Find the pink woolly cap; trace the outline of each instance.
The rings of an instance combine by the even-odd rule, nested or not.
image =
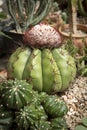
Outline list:
[[[23,40],[24,39],[25,44],[35,48],[35,47],[42,48],[46,47],[50,48],[50,47],[54,48],[55,47],[59,47],[61,45],[62,41],[61,37],[58,31],[57,31],[52,27],[48,25],[44,24],[39,24],[37,25],[36,25],[32,27],[25,32],[24,36]]]

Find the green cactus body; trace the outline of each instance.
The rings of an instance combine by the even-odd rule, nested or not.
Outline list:
[[[3,104],[7,106],[9,108],[15,109],[19,109],[25,105],[31,102],[33,97],[33,93],[32,86],[29,84],[25,82],[27,81],[23,80],[19,80],[15,79],[16,80],[9,80],[3,83],[2,84],[3,87],[2,92],[1,98],[3,102]]]
[[[5,109],[3,105],[0,105],[0,130],[9,130],[10,126],[11,127],[13,119],[13,115],[11,111]]]
[[[30,127],[30,130],[52,130],[51,125],[50,127],[50,122],[42,120],[41,121],[37,122],[39,121],[35,122],[35,124]]]
[[[47,100],[44,100],[44,108],[47,114],[52,117],[60,117],[65,115],[68,111],[67,105],[66,105],[64,101],[60,100],[57,96],[54,95],[52,96],[53,95],[49,96],[45,99]]]
[[[76,72],[75,63],[72,57],[70,56],[66,50],[61,49],[57,50],[59,49],[56,49],[52,51],[53,55],[54,58],[59,69],[61,77],[62,77],[62,84],[61,91],[65,90],[71,81],[73,81],[74,76],[75,78]]]
[[[53,92],[57,92],[64,91],[69,85],[71,81],[73,81],[74,78],[76,74],[76,68],[74,60],[68,53],[66,50],[59,48],[55,49],[46,49],[46,48],[41,50],[39,49],[30,50],[28,47],[22,48],[17,49],[11,56],[8,63],[8,77],[20,79],[27,79],[33,86],[35,90],[49,92],[47,93]]]
[[[53,57],[53,56],[50,50],[48,49],[44,49],[42,53],[42,64],[43,68],[42,66],[43,70],[43,73],[42,71],[43,75],[43,90],[47,92],[48,92],[49,89],[49,92],[53,90],[55,91],[59,91],[61,88],[61,81],[62,83],[60,73],[54,58]]]
[[[42,120],[43,120],[43,121],[47,119],[47,115],[46,115],[43,107],[41,106],[37,106],[37,107],[36,109],[35,105],[31,104],[32,105],[26,106],[22,109],[19,109],[21,110],[17,113],[16,114],[16,119],[15,119],[19,127],[19,128],[26,129],[27,129],[31,126],[35,124],[35,122]]]
[[[51,120],[51,124],[52,130],[68,130],[68,126],[65,119],[61,117],[57,117],[59,118],[55,118]]]
[[[23,75],[23,79],[27,79],[31,81],[30,82],[34,85],[33,86],[37,87],[35,89],[37,90],[38,88],[40,92],[42,89],[42,73],[41,58],[41,51],[39,49],[35,49],[33,52],[33,54],[32,52],[29,58],[28,56],[28,61],[25,68]]]

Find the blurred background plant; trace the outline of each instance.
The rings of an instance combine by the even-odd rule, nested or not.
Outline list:
[[[63,47],[69,52],[69,54],[75,58],[75,60],[77,68],[77,76],[80,76],[78,75],[83,76],[87,76],[87,48],[85,46],[82,48],[82,52],[74,45],[72,37],[70,35],[70,37],[67,42],[66,45],[65,43]],[[84,40],[83,42],[85,42]]]
[[[1,1],[3,0],[0,0],[0,35],[2,35],[8,37],[7,35],[6,35],[1,31],[2,29],[5,25],[5,21],[8,17],[7,11],[3,9],[6,9],[5,3],[7,2],[5,0]],[[9,38],[10,38],[10,37],[9,36]]]
[[[44,1],[40,0],[25,0],[27,1],[23,0],[7,0],[7,5],[9,13],[11,17],[16,25],[16,31],[20,33],[22,33],[26,30],[31,26],[35,25],[44,19],[47,15],[52,5],[53,1],[54,0],[42,0]]]

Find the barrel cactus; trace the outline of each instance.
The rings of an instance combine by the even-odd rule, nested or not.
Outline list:
[[[57,92],[64,91],[69,85],[71,81],[73,81],[74,78],[76,74],[76,68],[75,63],[73,57],[70,56],[67,51],[58,47],[60,46],[62,42],[60,34],[54,29],[48,25],[43,24],[39,24],[27,30],[24,35],[23,39],[26,46],[21,47],[16,50],[11,56],[8,63],[8,77],[13,78],[21,79],[25,79],[29,81],[33,86],[34,89],[40,91],[44,91],[49,93],[52,92]]]
[[[9,108],[14,109],[19,109],[21,108],[25,105],[31,102],[32,98],[33,98],[33,94],[35,94],[31,91],[33,91],[32,88],[32,86],[25,81],[24,80],[20,80],[14,79],[16,80],[9,80],[5,82],[4,82],[0,85],[4,87],[2,88],[1,93],[1,99],[3,104]]]

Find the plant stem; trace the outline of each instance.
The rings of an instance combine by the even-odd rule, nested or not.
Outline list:
[[[77,0],[68,0],[68,4],[69,12],[69,28],[71,33],[76,34],[77,32]]]

